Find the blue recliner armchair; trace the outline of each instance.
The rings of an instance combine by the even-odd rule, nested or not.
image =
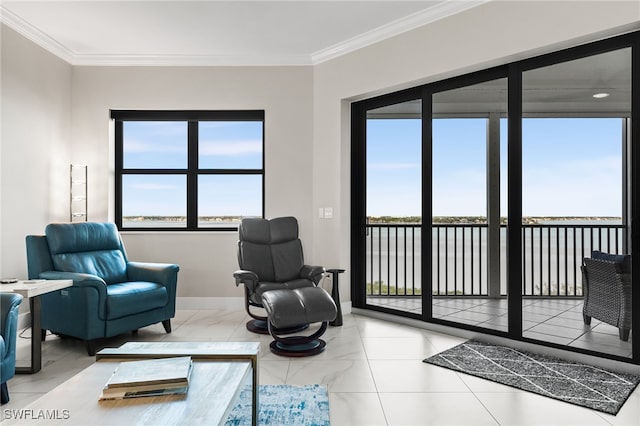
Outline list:
[[[28,274],[30,279],[72,279],[74,286],[42,295],[42,336],[47,329],[59,335],[76,337],[85,341],[88,355],[95,355],[96,339],[110,337],[161,322],[167,333],[171,332],[170,320],[175,314],[175,305],[178,265],[168,264],[130,262],[115,224],[107,223],[86,222],[69,224],[51,224],[46,227],[44,236],[26,236]]]
[[[0,390],[0,403],[3,404],[9,402],[9,397],[7,381],[13,377],[15,373],[16,355],[17,321],[18,323],[18,307],[22,300],[22,295],[11,293],[0,293]]]

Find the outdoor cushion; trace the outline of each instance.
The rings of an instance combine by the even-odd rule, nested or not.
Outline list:
[[[631,273],[631,256],[627,254],[612,254],[595,250],[593,250],[591,257],[593,259],[610,261],[616,263],[616,269],[621,273]]]

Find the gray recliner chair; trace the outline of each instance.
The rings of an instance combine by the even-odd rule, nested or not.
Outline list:
[[[324,267],[305,265],[301,241],[298,237],[298,223],[295,217],[282,217],[269,220],[261,218],[244,218],[239,227],[238,256],[239,269],[234,274],[236,286],[243,284],[245,288],[245,309],[252,319],[247,324],[247,329],[253,332],[263,334],[269,334],[267,316],[254,313],[251,308],[264,308],[262,301],[262,296],[266,291],[282,289],[296,289],[317,286],[324,273]],[[281,334],[303,330],[307,325],[302,325],[278,330]]]

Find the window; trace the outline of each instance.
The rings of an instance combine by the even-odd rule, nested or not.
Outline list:
[[[121,230],[227,230],[236,228],[243,216],[263,216],[264,208],[264,111],[133,111],[113,110],[110,115],[115,122],[116,163],[115,168],[116,223]]]

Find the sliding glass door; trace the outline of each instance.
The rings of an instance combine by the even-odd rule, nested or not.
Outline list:
[[[412,100],[369,110],[366,114],[366,302],[375,306],[412,313],[416,315],[422,315],[421,258],[421,186],[422,166],[421,162],[422,138],[421,100]]]
[[[620,339],[620,330],[631,326],[631,272],[621,265],[609,274],[595,267],[602,265],[584,260],[600,256],[597,251],[620,259],[629,254],[627,196],[628,170],[625,164],[630,131],[629,120],[631,113],[631,48],[626,48],[528,70],[522,74],[522,223],[523,239],[522,276],[523,280],[522,321],[523,337],[627,357],[632,355],[632,337]]]
[[[500,254],[506,252],[506,235],[503,225],[506,221],[506,188],[500,176],[506,176],[506,160],[504,154],[506,142],[507,86],[506,77],[435,92],[432,96],[432,162],[431,166],[432,186],[432,308],[433,318],[508,332],[508,305],[505,268],[505,258]]]
[[[351,268],[353,306],[420,320],[640,364],[640,341],[632,333],[640,328],[640,315],[631,315],[640,308],[640,293],[632,270],[640,268],[638,232],[640,209],[640,31],[356,102],[352,105]]]

